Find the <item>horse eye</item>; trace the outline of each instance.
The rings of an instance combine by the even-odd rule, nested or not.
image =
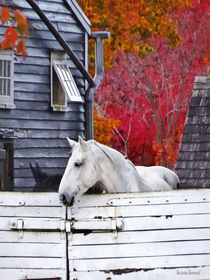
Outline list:
[[[80,167],[82,164],[82,162],[75,162],[74,166],[75,164],[75,167]]]

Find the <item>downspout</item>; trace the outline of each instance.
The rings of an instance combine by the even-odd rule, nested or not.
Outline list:
[[[92,32],[90,37],[95,39],[95,74],[94,81],[95,85],[94,87],[90,86],[87,90],[86,95],[86,100],[85,104],[86,108],[85,107],[86,117],[86,140],[92,139],[94,138],[93,117],[93,103],[94,95],[97,89],[101,83],[103,79],[104,75],[104,66],[103,45],[103,39],[109,39],[110,37],[110,33],[105,31],[101,31],[97,32]]]
[[[33,9],[44,23],[60,45],[71,59],[77,67],[84,77],[88,82],[90,87],[95,87],[96,85],[94,81],[87,71],[83,65],[77,57],[73,51],[64,39],[56,29],[52,23],[43,12],[34,0],[26,0],[26,1]]]

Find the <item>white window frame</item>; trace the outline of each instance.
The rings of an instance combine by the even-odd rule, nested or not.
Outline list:
[[[0,66],[3,69],[0,69],[0,73],[4,74],[0,76],[0,108],[11,109],[15,108],[14,99],[14,55],[12,51],[0,51],[0,61],[2,62]],[[8,71],[8,68],[5,71],[5,67],[8,67],[8,63],[10,64],[10,73],[4,73]],[[7,62],[7,64],[4,63]]]
[[[83,102],[82,98],[75,82],[67,63],[67,61],[63,52],[51,52],[51,105],[54,111],[68,111],[67,104],[67,95],[69,98],[70,102]],[[63,91],[65,100],[64,105],[54,104],[53,100],[54,100],[54,88],[53,83],[55,79],[52,77],[56,74]]]

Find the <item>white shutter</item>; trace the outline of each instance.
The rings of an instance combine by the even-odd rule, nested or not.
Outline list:
[[[70,101],[75,102],[82,102],[82,98],[77,87],[72,75],[67,65],[66,64],[65,60],[63,60],[53,59],[53,66],[59,79],[59,80],[64,91],[69,97]]]

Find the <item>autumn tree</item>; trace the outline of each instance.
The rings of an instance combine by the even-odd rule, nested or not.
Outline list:
[[[150,39],[150,44],[155,46],[156,51],[148,55],[145,59],[141,60],[136,52],[125,54],[121,49],[115,57],[115,67],[106,71],[105,79],[97,94],[96,101],[101,107],[105,114],[113,118],[119,118],[121,122],[121,126],[116,130],[116,137],[112,141],[114,146],[126,154],[136,163],[151,164],[151,160],[145,160],[145,146],[147,152],[153,159],[153,163],[171,167],[175,164],[178,147],[182,133],[186,112],[190,99],[195,75],[205,75],[204,55],[209,34],[207,30],[208,22],[208,9],[202,10],[200,5],[198,9],[189,9],[174,17],[184,41],[173,51],[163,38],[157,37]]]
[[[25,39],[29,34],[27,19],[19,9],[12,11],[7,7],[2,7],[0,13],[0,17],[2,25],[6,25],[8,27],[7,28],[4,35],[4,39],[1,43],[1,49],[3,50],[7,48],[11,48],[16,51],[17,54],[21,54],[25,59],[26,57],[26,52]]]
[[[110,118],[107,118],[103,116],[100,115],[99,110],[96,110],[95,107],[93,112],[94,116],[94,139],[99,142],[104,144],[110,146],[112,138],[114,137],[115,129],[119,126],[120,122],[121,121]]]
[[[151,1],[143,0],[126,0],[128,1],[120,0],[116,1],[110,0],[78,0],[79,3],[91,22],[93,30],[107,30],[111,32],[111,39],[105,41],[105,62],[106,66],[111,66],[113,61],[113,56],[118,50],[120,48],[125,52],[136,51],[140,57],[145,57],[145,54],[149,53],[153,50],[153,46],[149,43],[146,43],[144,40],[151,37],[153,34],[159,35],[163,38],[166,38],[172,48],[176,47],[182,40],[175,23],[170,17],[168,13],[169,10],[174,12],[193,5],[193,0],[149,0]],[[94,58],[93,47],[91,50],[91,57]]]

